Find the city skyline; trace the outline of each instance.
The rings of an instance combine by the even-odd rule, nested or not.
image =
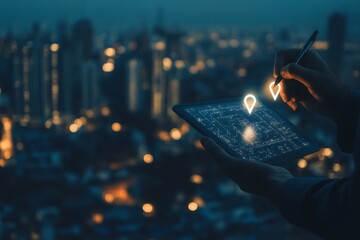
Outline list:
[[[134,27],[146,26],[151,27],[157,20],[158,9],[162,9],[164,13],[164,26],[185,28],[224,27],[237,27],[245,29],[258,28],[270,28],[275,29],[285,27],[289,27],[305,29],[314,28],[324,31],[326,26],[326,16],[335,11],[346,12],[349,22],[349,33],[355,32],[359,27],[360,17],[356,14],[360,8],[360,3],[354,0],[342,1],[327,1],[323,0],[314,2],[309,0],[302,1],[302,3],[291,1],[286,2],[278,0],[263,3],[259,0],[251,1],[237,1],[231,0],[206,2],[202,0],[195,1],[170,2],[159,0],[150,2],[143,0],[137,0],[129,2],[121,2],[110,0],[105,3],[96,1],[65,1],[49,4],[45,1],[39,0],[29,2],[21,0],[17,0],[10,2],[0,2],[0,35],[9,30],[16,32],[28,31],[33,22],[46,22],[45,28],[54,29],[58,21],[65,21],[70,23],[82,18],[87,18],[92,20],[97,31],[104,32],[130,29]],[[279,11],[269,11],[269,9],[279,9]],[[295,11],[286,10],[291,8]],[[21,10],[18,6],[22,6]]]

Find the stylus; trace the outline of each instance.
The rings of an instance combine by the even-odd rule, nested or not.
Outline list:
[[[295,64],[299,64],[299,63],[305,54],[315,41],[318,34],[318,30],[315,30],[311,36],[302,49],[297,56],[294,62]],[[275,81],[274,87],[275,86],[283,79],[281,75],[282,74],[279,74]]]

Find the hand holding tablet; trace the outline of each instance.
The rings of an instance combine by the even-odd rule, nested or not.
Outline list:
[[[228,100],[208,103],[201,103],[178,105],[173,107],[174,111],[202,134],[211,138],[228,153],[235,157],[240,157],[246,160],[270,163],[278,163],[281,161],[299,157],[316,151],[320,149],[319,145],[312,143],[300,133],[298,129],[292,124],[273,110],[259,101],[255,101],[251,115],[241,99]]]

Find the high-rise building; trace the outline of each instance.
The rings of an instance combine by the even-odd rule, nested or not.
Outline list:
[[[72,34],[72,44],[77,48],[79,48],[79,53],[82,59],[91,59],[93,55],[93,40],[94,30],[92,24],[89,20],[85,19],[84,19],[77,22],[73,25]]]
[[[127,109],[129,113],[141,113],[144,109],[143,98],[142,75],[142,63],[137,59],[132,59],[128,62],[127,75]]]
[[[167,90],[166,83],[166,74],[164,70],[163,64],[164,58],[165,60],[166,45],[165,41],[159,40],[154,43],[153,48],[153,63],[152,80],[151,84],[152,98],[152,108],[151,115],[153,119],[159,122],[164,122],[166,115],[166,88]]]
[[[58,124],[60,123],[59,108],[59,59],[58,52],[60,47],[58,43],[51,43],[50,39],[45,35],[41,34],[38,28],[34,27],[33,33],[31,37],[18,42],[13,43],[14,52],[13,57],[14,102],[14,107],[15,119],[24,124],[31,122],[41,124],[48,121]]]
[[[333,72],[338,76],[340,75],[341,68],[343,57],[344,45],[346,33],[346,16],[343,14],[337,12],[332,14],[329,18],[328,25],[328,37],[329,41],[328,56],[328,62]]]
[[[179,119],[179,118],[172,109],[172,107],[180,102],[180,87],[181,87],[180,83],[179,74],[178,76],[174,76],[174,77],[170,79],[168,87],[167,104],[167,116],[170,121],[175,124],[178,123]]]
[[[58,31],[59,35],[58,40],[58,44],[59,48],[57,52],[58,54],[58,59],[59,73],[58,71],[59,79],[58,83],[59,91],[59,97],[58,95],[59,101],[58,110],[63,120],[64,119],[71,119],[73,114],[72,109],[72,103],[73,99],[72,94],[73,89],[72,76],[72,57],[70,41],[68,34],[67,27],[66,23],[60,23],[58,27]]]
[[[88,60],[82,64],[82,82],[81,86],[82,104],[81,112],[91,116],[92,115],[99,109],[100,105],[100,101],[99,96],[100,98],[99,87],[99,74],[98,69],[99,69],[95,61],[93,60]]]
[[[84,92],[84,89],[88,89],[88,85],[92,85],[94,76],[89,76],[90,72],[96,72],[93,68],[93,32],[94,34],[92,23],[88,20],[84,19],[77,22],[73,25],[72,31],[71,54],[71,61],[72,67],[71,71],[72,75],[72,84],[71,88],[72,92],[71,94],[72,102],[72,112],[76,115],[78,115],[84,111],[84,109],[88,109],[92,104],[89,99],[89,93]],[[83,96],[84,93],[87,96]],[[86,86],[82,85],[85,84]]]

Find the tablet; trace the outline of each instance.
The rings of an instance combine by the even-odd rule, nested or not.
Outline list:
[[[301,157],[319,150],[321,145],[310,141],[302,134],[296,126],[267,106],[259,101],[257,101],[255,107],[250,115],[243,104],[243,99],[232,99],[214,102],[177,105],[173,107],[174,112],[176,113],[202,134],[211,138],[233,157],[240,157],[252,161],[260,161],[270,163],[279,163],[287,160]]]

